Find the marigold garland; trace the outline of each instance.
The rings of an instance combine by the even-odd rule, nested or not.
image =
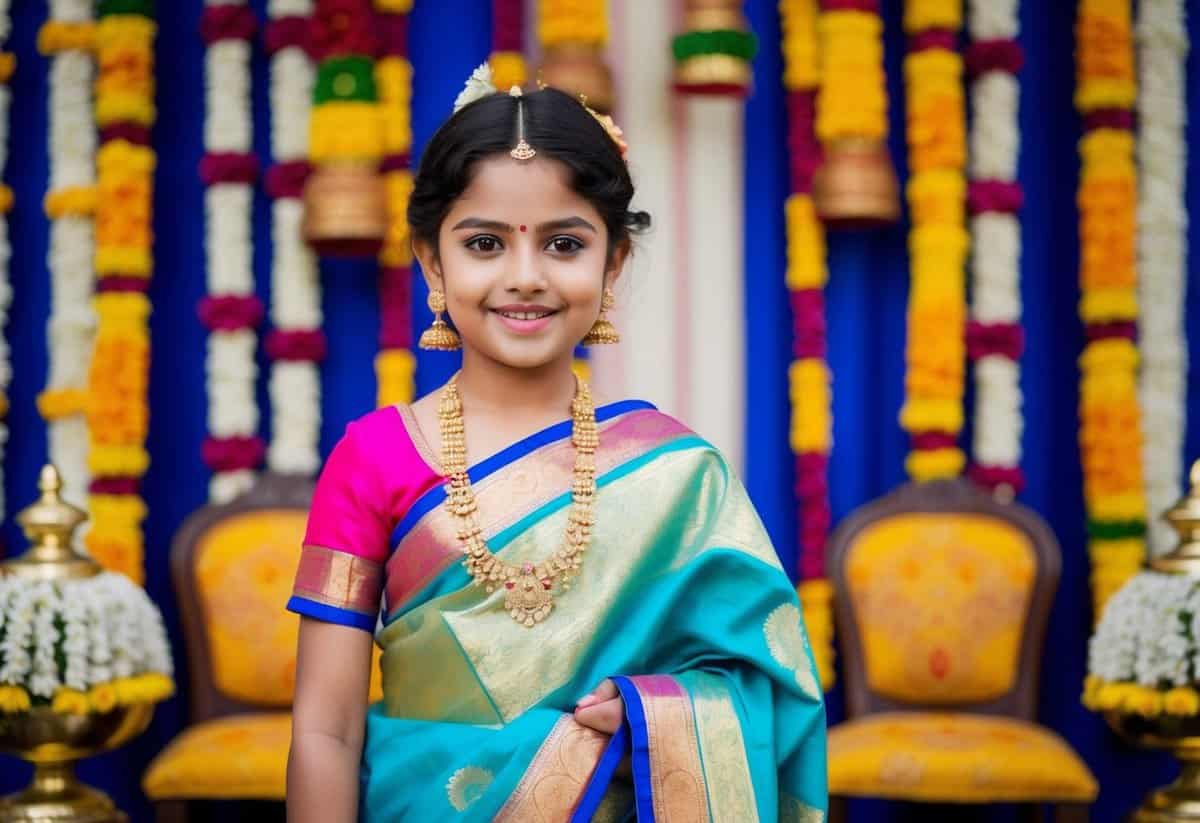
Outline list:
[[[907,313],[906,398],[900,416],[901,425],[911,436],[911,449],[905,467],[912,480],[923,481],[956,476],[961,472],[966,459],[956,443],[962,420],[966,314],[964,266],[969,245],[965,222],[965,116],[962,83],[962,57],[952,50],[953,36],[962,22],[957,2],[949,0],[908,0],[905,5],[905,29],[911,40],[904,62],[910,178],[905,190],[913,220],[909,241],[911,281]],[[932,25],[940,36],[930,36]]]
[[[819,45],[801,47],[807,52],[819,53],[820,81],[817,104],[816,133],[823,143],[844,138],[865,138],[884,141],[887,136],[887,96],[883,62],[882,24],[876,3],[848,4],[825,0],[818,24]],[[792,70],[809,73],[812,59],[806,54],[784,54],[788,64],[803,67]]]
[[[797,508],[800,527],[798,538],[799,596],[802,602],[806,627],[823,687],[829,689],[835,680],[832,607],[832,587],[825,576],[824,561],[825,545],[831,520],[827,471],[832,442],[831,378],[826,358],[826,332],[823,290],[828,278],[824,230],[811,199],[812,177],[821,151],[816,139],[814,109],[817,96],[818,0],[781,0],[779,7],[783,33],[784,85],[788,95],[792,193],[786,203],[787,241],[786,283],[792,297],[794,361],[788,370],[792,411],[790,445],[795,455]]]
[[[415,396],[415,357],[412,351],[412,254],[407,216],[407,209],[414,182],[410,159],[412,139],[411,126],[412,66],[408,59],[408,21],[404,13],[392,11],[376,0],[376,13],[382,22],[381,30],[388,34],[380,42],[380,56],[375,67],[375,84],[378,91],[380,116],[384,125],[382,167],[386,196],[388,227],[378,257],[380,268],[379,292],[381,317],[380,350],[375,362],[378,407],[411,402]]]
[[[1145,497],[1142,468],[1142,434],[1137,389],[1138,356],[1134,325],[1138,319],[1136,250],[1137,192],[1133,134],[1123,123],[1132,122],[1131,111],[1136,95],[1130,1],[1126,0],[1081,0],[1078,7],[1076,31],[1077,79],[1075,102],[1085,121],[1086,133],[1080,142],[1081,174],[1077,200],[1080,212],[1080,314],[1087,328],[1087,340],[1080,358],[1080,443],[1084,480],[1084,497],[1089,519],[1089,553],[1091,557],[1094,618],[1099,621],[1108,598],[1138,571],[1144,555]],[[1111,527],[1122,523],[1118,536]]]
[[[88,379],[89,462],[93,477],[90,502],[91,528],[84,540],[89,551],[100,564],[140,582],[144,576],[142,523],[146,511],[137,491],[149,461],[144,448],[148,418],[147,393],[150,344],[148,321],[151,306],[145,294],[152,268],[152,215],[155,154],[148,141],[154,118],[154,40],[157,29],[151,3],[107,1],[101,4],[95,36],[99,73],[96,84],[95,118],[102,130],[103,145],[97,154],[95,270],[100,277],[95,305],[98,323]]]
[[[539,0],[539,11],[537,35],[544,49],[572,43],[578,43],[601,47],[607,42],[608,34],[605,0]]]

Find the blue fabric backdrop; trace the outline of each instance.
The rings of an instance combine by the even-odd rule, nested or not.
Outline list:
[[[1073,109],[1073,2],[1025,2],[1023,18],[1021,182],[1025,185],[1023,283],[1028,344],[1022,379],[1026,398],[1025,466],[1029,482],[1022,499],[1051,523],[1064,549],[1064,573],[1050,625],[1041,694],[1041,719],[1064,735],[1083,755],[1104,786],[1094,819],[1115,822],[1152,786],[1174,776],[1169,760],[1128,749],[1078,703],[1091,620],[1077,436],[1077,357],[1083,333],[1077,317],[1077,118]],[[160,2],[158,121],[154,141],[160,153],[155,218],[157,272],[153,284],[150,469],[147,479],[147,587],[164,611],[178,659],[183,655],[179,621],[167,569],[167,546],[183,517],[205,502],[207,476],[198,454],[205,433],[204,334],[194,310],[204,288],[202,189],[197,176],[203,115],[203,48],[196,32],[201,0]],[[747,0],[747,13],[763,44],[755,65],[756,89],[747,106],[746,199],[748,485],[786,564],[793,565],[795,523],[787,432],[786,368],[790,357],[790,323],[784,286],[785,129],[778,22],[774,0]],[[901,482],[905,440],[896,422],[902,391],[906,275],[905,226],[831,237],[828,300],[830,359],[835,378],[835,448],[831,474],[832,506],[837,518]],[[14,305],[8,329],[14,365],[4,489],[12,511],[31,501],[47,445],[34,400],[46,376],[47,224],[39,207],[47,184],[46,104],[48,63],[35,52],[35,34],[45,15],[44,2],[15,4],[12,46],[20,60],[15,82],[8,182],[17,194],[12,221]],[[348,421],[371,407],[374,391],[372,367],[378,321],[372,264],[340,263],[325,266],[325,306],[331,353],[325,365],[322,444],[327,451]],[[465,77],[487,55],[490,39],[489,0],[418,1],[412,17],[412,57],[415,68],[414,135],[418,151],[441,121]],[[178,697],[161,707],[149,731],[123,750],[85,763],[80,774],[109,791],[136,821],[151,818],[137,785],[145,765],[186,722],[186,703]],[[893,158],[904,169],[899,0],[885,1]],[[256,146],[264,157],[268,152],[266,61],[255,56]],[[255,205],[256,266],[265,299],[269,256],[268,202],[260,195]],[[444,356],[421,355],[418,389],[425,392],[447,377],[453,362]],[[1200,457],[1200,381],[1189,380],[1188,457]],[[1189,338],[1200,352],[1200,280],[1190,277]],[[0,759],[0,793],[16,788],[29,774],[23,764]],[[1200,103],[1200,69],[1189,60],[1189,110]],[[866,803],[861,820],[895,819],[896,809]],[[1190,207],[1200,199],[1200,163],[1188,168]],[[13,552],[24,544],[10,521],[0,531]],[[830,699],[831,720],[841,719],[840,693]],[[262,20],[266,0],[251,0]],[[418,328],[428,320],[423,307],[418,310]]]

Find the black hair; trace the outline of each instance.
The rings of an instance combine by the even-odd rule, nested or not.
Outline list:
[[[620,244],[629,242],[632,234],[648,229],[651,221],[648,212],[628,210],[635,186],[617,144],[578,99],[560,90],[548,87],[517,98],[505,93],[492,94],[468,104],[446,121],[433,136],[423,153],[406,213],[414,239],[428,242],[436,250],[439,228],[455,201],[470,184],[478,161],[491,156],[509,153],[518,141],[518,105],[521,110],[525,139],[540,155],[563,163],[569,169],[572,189],[592,204],[601,215],[608,230],[608,250],[610,254]]]

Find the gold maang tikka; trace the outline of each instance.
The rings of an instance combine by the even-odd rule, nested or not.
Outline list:
[[[519,86],[515,85],[510,88],[509,95],[517,99],[517,111],[518,143],[510,152],[510,156],[519,161],[526,161],[535,157],[537,152],[525,139],[525,127],[523,114],[522,91]]]

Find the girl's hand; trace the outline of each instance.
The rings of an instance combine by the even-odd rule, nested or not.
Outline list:
[[[582,725],[603,733],[612,735],[619,729],[625,719],[625,711],[623,702],[614,683],[606,679],[591,693],[580,700],[577,704],[574,714],[576,721]]]

